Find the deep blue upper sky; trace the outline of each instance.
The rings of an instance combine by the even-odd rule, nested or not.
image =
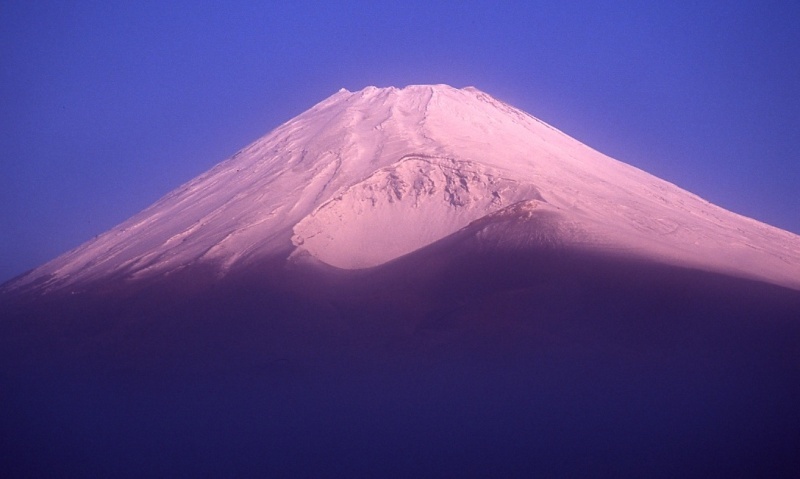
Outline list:
[[[0,282],[45,262],[119,223],[265,133],[343,87],[354,90],[369,86],[445,83],[459,87],[473,85],[548,122],[598,150],[668,180],[726,208],[800,234],[800,18],[800,3],[781,1],[650,2],[630,1],[586,2],[441,2],[423,1],[383,2],[36,2],[12,0],[0,5],[0,145],[3,156],[0,186]]]

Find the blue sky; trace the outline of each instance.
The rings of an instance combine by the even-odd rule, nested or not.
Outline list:
[[[407,1],[399,2],[57,2],[7,1],[0,4],[0,147],[3,156],[0,186],[0,282],[43,263],[119,223],[170,191],[340,88],[436,83],[477,87],[548,122],[598,150],[668,180],[726,208],[800,234],[800,3],[783,1],[651,2],[435,2]]]

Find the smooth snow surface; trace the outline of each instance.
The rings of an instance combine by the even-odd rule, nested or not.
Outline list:
[[[309,256],[340,269],[375,267],[449,236],[470,224],[475,235],[493,237],[493,244],[536,245],[544,236],[530,220],[532,210],[548,210],[553,217],[547,240],[565,246],[593,249],[752,278],[800,289],[800,237],[725,210],[656,177],[601,154],[531,116],[471,87],[462,89],[439,85],[380,88],[370,87],[356,93],[341,90],[111,230],[6,285],[7,290],[31,286],[48,290],[111,277],[134,279],[167,274],[199,262],[215,266],[219,274],[276,254],[287,258]],[[502,233],[492,233],[498,218],[504,219]]]

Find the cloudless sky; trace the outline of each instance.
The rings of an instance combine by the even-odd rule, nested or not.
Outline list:
[[[655,174],[724,207],[800,234],[800,3],[787,1],[599,2],[558,1],[480,2],[391,1],[347,2],[59,1],[5,0],[0,7],[0,282],[53,258],[121,222],[172,190],[343,87],[353,91],[369,86],[445,83],[458,87],[472,85],[530,113],[604,153]]]

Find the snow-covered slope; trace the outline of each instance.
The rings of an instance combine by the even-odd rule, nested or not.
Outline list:
[[[751,278],[800,289],[800,237],[725,210],[652,175],[598,153],[543,122],[476,89],[437,85],[396,88],[367,88],[356,93],[342,90],[260,139],[115,228],[4,286],[6,290],[33,287],[44,291],[112,277],[132,280],[169,274],[196,264],[212,265],[220,275],[267,258],[312,258],[341,269],[375,267],[442,239],[469,225],[496,243],[520,246],[541,240],[537,211],[550,212],[548,241]],[[494,227],[503,218],[502,233]]]

